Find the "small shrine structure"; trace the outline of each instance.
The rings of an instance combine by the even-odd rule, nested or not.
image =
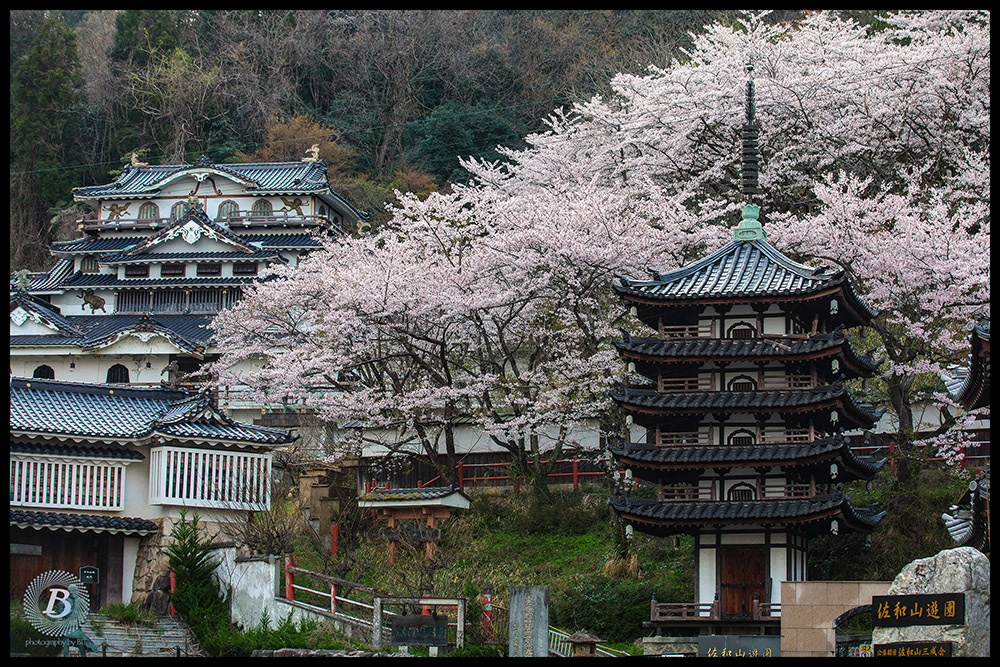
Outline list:
[[[389,563],[394,562],[397,541],[408,539],[425,542],[426,557],[432,557],[434,550],[434,544],[440,537],[439,520],[448,518],[456,511],[470,508],[471,501],[463,492],[453,487],[425,487],[417,488],[374,489],[358,499],[358,508],[373,510],[375,520],[386,520],[389,526],[379,531],[379,535],[389,541]],[[425,526],[403,522],[425,520]]]

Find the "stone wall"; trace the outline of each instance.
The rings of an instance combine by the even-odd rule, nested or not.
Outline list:
[[[844,612],[859,606],[871,604],[873,595],[885,595],[891,582],[846,582],[819,581],[815,582],[781,582],[781,657],[834,657],[836,649],[836,639],[833,621]]]
[[[170,600],[169,593],[169,567],[164,549],[170,537],[164,534],[163,526],[165,519],[161,518],[151,520],[160,527],[160,531],[154,534],[145,536],[140,540],[136,556],[131,601],[142,609],[151,609],[163,615],[168,612]]]

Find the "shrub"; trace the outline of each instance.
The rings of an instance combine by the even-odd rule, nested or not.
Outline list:
[[[649,620],[649,603],[655,587],[650,583],[631,579],[619,579],[591,575],[578,577],[565,588],[551,597],[551,624],[570,633],[581,630],[589,631],[608,641],[615,642],[633,640],[642,627],[642,622]]]

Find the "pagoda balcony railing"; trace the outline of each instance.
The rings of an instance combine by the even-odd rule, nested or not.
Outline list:
[[[814,433],[812,429],[807,428],[805,429],[786,429],[782,431],[766,430],[761,430],[758,435],[758,442],[762,444],[783,443],[796,443],[811,442],[814,438]]]
[[[654,622],[673,621],[696,621],[719,620],[721,609],[720,603],[718,599],[711,603],[659,603],[653,598],[651,606],[650,620]]]
[[[796,389],[806,389],[816,386],[816,380],[812,375],[806,374],[787,374],[779,372],[775,373],[764,372],[761,379],[760,389],[765,390]]]
[[[720,600],[717,599],[711,603],[658,603],[653,596],[650,608],[650,621],[655,622],[661,622],[690,621],[694,622],[719,621],[722,617]],[[781,618],[781,603],[764,603],[754,598],[752,605],[751,620],[756,621],[776,620]]]
[[[712,389],[712,379],[708,377],[676,378],[665,378],[661,376],[658,381],[658,391],[662,393],[684,392],[709,391]]]
[[[706,431],[668,432],[656,430],[654,443],[660,447],[678,446],[709,446],[718,443],[718,438],[713,429]],[[754,443],[759,444],[794,443],[808,443],[815,439],[815,432],[809,428],[776,430],[772,429],[762,429],[758,428],[754,429],[755,433]],[[741,444],[738,442],[732,442],[729,444]]]
[[[84,457],[16,455],[10,459],[10,486],[9,505],[25,507],[117,511],[122,510],[125,496],[125,467],[133,461],[90,460]]]
[[[686,325],[666,325],[660,324],[658,328],[658,337],[661,339],[686,338],[693,338],[704,337],[709,338],[714,337],[715,328],[713,323],[704,323],[706,324]]]
[[[656,446],[663,446],[703,445],[711,445],[712,443],[710,436],[696,431],[692,432],[665,432],[657,431],[656,436]]]
[[[762,484],[758,483],[752,488],[733,489],[726,500],[737,500],[742,501],[796,499],[811,498],[817,494],[817,488],[815,482],[810,483]],[[663,502],[715,501],[719,499],[716,490],[716,485],[707,486],[690,485],[684,486],[677,485],[663,486],[658,489],[657,500]]]

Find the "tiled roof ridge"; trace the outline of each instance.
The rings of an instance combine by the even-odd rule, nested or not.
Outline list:
[[[139,386],[127,384],[102,383],[94,382],[78,382],[66,380],[21,377],[12,375],[10,379],[10,389],[41,389],[54,392],[108,395],[125,396],[131,396],[147,399],[164,399],[172,401],[182,398],[187,394],[184,390],[176,389],[168,389],[161,386]]]

